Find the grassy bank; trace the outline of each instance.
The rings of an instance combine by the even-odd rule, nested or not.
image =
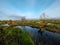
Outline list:
[[[5,30],[1,29],[3,30],[0,29],[0,45],[34,45],[34,44],[29,34],[28,34],[24,31],[19,28],[14,28],[10,27]],[[3,25],[2,28],[4,28]]]

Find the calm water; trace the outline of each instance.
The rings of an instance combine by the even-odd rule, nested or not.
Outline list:
[[[41,41],[43,41],[45,43],[50,43],[50,45],[53,45],[51,44],[56,45],[60,45],[60,34],[55,33],[47,31],[44,31],[41,36],[41,33],[38,33],[38,31],[39,29],[28,27],[30,26],[24,26],[26,27],[22,26],[17,26],[17,27],[22,29],[30,33],[30,34],[34,36],[34,41],[35,39],[37,43]]]

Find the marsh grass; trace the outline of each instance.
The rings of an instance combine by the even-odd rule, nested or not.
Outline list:
[[[0,30],[0,45],[34,45],[34,44],[29,34],[19,28],[16,28],[10,27],[5,30]],[[2,28],[4,28],[3,26]]]

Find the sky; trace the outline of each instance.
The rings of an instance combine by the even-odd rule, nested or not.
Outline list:
[[[49,18],[56,18],[60,17],[60,0],[0,0],[0,20],[13,19],[19,19],[24,16],[25,17],[28,19],[39,19],[42,14],[45,13],[48,17]]]

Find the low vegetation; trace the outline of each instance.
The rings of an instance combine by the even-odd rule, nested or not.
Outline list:
[[[32,40],[29,34],[27,34],[24,30],[21,30],[20,28],[12,28],[12,27],[10,27],[5,30],[2,29],[0,29],[0,45],[34,45],[33,41]],[[2,26],[2,28],[4,28],[4,26]],[[0,26],[1,27],[1,26]]]
[[[55,32],[59,32],[60,34],[60,29],[59,31],[60,27],[60,20],[2,20],[4,21],[0,21],[0,25],[5,24],[7,24],[13,27],[14,26],[18,26],[16,25],[21,26],[29,26],[37,28],[43,27],[49,30],[50,32],[50,28],[52,32],[53,31],[55,30]],[[51,23],[48,25],[46,24]]]

